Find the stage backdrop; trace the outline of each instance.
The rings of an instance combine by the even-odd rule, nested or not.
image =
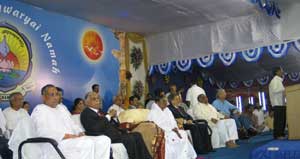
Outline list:
[[[72,107],[72,101],[77,97],[83,97],[86,92],[91,90],[91,85],[95,83],[100,84],[100,89],[101,95],[104,100],[104,110],[112,103],[112,97],[117,94],[119,83],[119,61],[112,56],[112,51],[119,50],[119,42],[115,37],[111,29],[101,26],[89,23],[78,19],[49,12],[43,10],[29,5],[14,1],[6,0],[0,0],[0,96],[2,100],[1,107],[3,108],[8,106],[8,96],[13,92],[19,91],[25,95],[25,100],[29,101],[33,107],[37,104],[41,102],[40,89],[45,85],[51,83],[64,89],[64,102],[69,108]]]

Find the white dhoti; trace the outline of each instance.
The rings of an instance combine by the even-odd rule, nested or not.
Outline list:
[[[83,131],[75,124],[71,118],[71,114],[66,110],[64,106],[59,105],[55,108],[42,104],[36,106],[31,116],[32,120],[32,126],[36,132],[34,132],[36,136],[41,137],[45,137],[53,139],[58,143],[58,147],[62,152],[66,159],[109,159],[110,154],[111,140],[106,136],[82,136],[77,138],[65,139],[62,138],[67,134],[71,134],[76,135]],[[55,150],[48,144],[42,144],[43,158],[45,155],[45,159],[57,159],[59,156]]]
[[[194,159],[198,156],[197,155],[192,145],[188,139],[187,133],[183,130],[179,130],[175,119],[172,113],[168,108],[162,109],[155,103],[151,106],[151,110],[148,116],[148,121],[152,121],[156,124],[162,129],[164,130],[165,134],[165,159]],[[177,134],[173,131],[174,128],[178,130],[182,138],[180,139]]]
[[[89,136],[83,136],[83,137],[72,139],[63,140],[59,143],[58,147],[62,152],[64,156],[68,159],[105,159],[103,158],[109,159],[110,153],[111,141],[109,137],[105,136],[97,136],[93,137]]]
[[[193,147],[189,141],[187,135],[185,131],[181,130],[179,130],[180,136],[181,134],[182,139],[179,138],[175,132],[171,132],[165,133],[166,144],[165,149],[165,158],[168,159],[195,159],[197,156],[196,152],[195,152]]]
[[[220,120],[216,123],[218,124],[211,125],[212,129],[212,144],[213,148],[217,148],[224,147],[226,146],[226,142],[231,141],[231,140],[234,141],[238,139],[238,134],[236,125],[234,120],[232,119],[223,119],[225,120]]]

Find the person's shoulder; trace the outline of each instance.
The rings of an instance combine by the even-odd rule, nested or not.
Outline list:
[[[172,105],[168,105],[167,108],[170,108],[168,109],[172,111],[172,110],[176,108]]]
[[[86,107],[81,113],[81,115],[84,115],[91,114],[91,112],[95,112],[88,107]]]
[[[35,106],[33,110],[33,113],[35,111],[44,110],[47,106],[44,104],[39,104]]]
[[[109,107],[109,110],[115,108],[116,109],[121,107],[115,104],[112,105]]]
[[[36,104],[36,108],[35,106],[31,114],[31,117],[37,116],[41,114],[47,114],[47,107],[49,107],[44,104],[38,104],[37,106]]]
[[[26,110],[24,108],[20,108],[20,110],[23,114],[24,113],[28,114]]]
[[[220,101],[217,99],[216,99],[212,102],[212,105],[216,104]]]
[[[10,107],[8,107],[4,109],[3,112],[3,113],[7,113],[13,109]]]

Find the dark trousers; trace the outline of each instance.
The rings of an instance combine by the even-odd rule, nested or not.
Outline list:
[[[208,125],[204,124],[185,124],[183,125],[185,130],[190,130],[193,142],[193,146],[197,154],[204,154],[208,153],[213,150],[211,143],[211,137],[208,132]]]
[[[8,148],[8,140],[6,138],[2,137],[0,137],[0,156],[4,159],[12,159],[13,155],[12,151]]]
[[[284,137],[285,135],[284,130],[285,132],[286,120],[286,106],[275,106],[273,107],[274,115],[274,122],[273,124],[274,128],[273,132],[273,136],[275,139],[279,137]]]
[[[127,151],[129,158],[130,159],[152,159],[152,158],[145,144],[141,134],[136,132],[131,132],[133,133],[125,133],[115,137],[111,137],[112,144],[113,143],[123,143]]]

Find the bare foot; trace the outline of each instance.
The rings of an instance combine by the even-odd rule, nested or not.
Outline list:
[[[240,146],[235,143],[231,141],[229,142],[227,142],[226,146],[229,148],[235,148]]]

